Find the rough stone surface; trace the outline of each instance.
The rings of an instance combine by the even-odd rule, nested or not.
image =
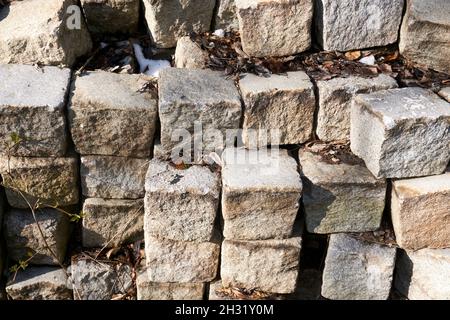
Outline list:
[[[72,95],[69,107],[69,118],[72,136],[76,151],[83,155],[110,155],[143,158],[150,156],[157,116],[157,101],[151,97],[151,93],[139,92],[150,78],[142,75],[116,74],[100,71],[95,72],[88,72],[76,78],[72,86]]]
[[[145,194],[145,177],[148,167],[149,160],[143,159],[108,156],[83,156],[81,159],[81,183],[83,195],[87,197],[113,199],[136,199],[143,198]]]
[[[342,163],[330,164],[323,160],[319,154],[302,148],[299,153],[299,159],[301,167],[301,173],[304,186],[303,202],[304,206],[307,230],[312,233],[322,233],[357,232],[374,231],[380,227],[382,217],[385,205],[386,183],[385,179],[376,179],[364,165]]]
[[[432,92],[419,88],[404,88],[402,89],[392,89],[364,95],[358,95],[353,101],[351,112],[351,131],[350,136],[352,152],[364,160],[369,170],[377,177],[396,178],[402,178],[441,174],[445,169],[450,159],[450,104],[441,99]]]
[[[121,33],[131,33],[138,30],[140,4],[139,0],[81,0],[81,4],[84,12],[89,30],[93,34],[99,35]]]
[[[166,239],[182,241],[209,241],[213,238],[214,224],[218,210],[220,194],[220,175],[216,172],[212,172],[208,167],[192,166],[185,170],[176,169],[168,162],[162,162],[154,158],[150,163],[146,178],[145,215],[145,232],[151,236],[162,237]]]
[[[243,51],[249,55],[258,57],[271,56],[286,56],[296,54],[307,50],[311,44],[311,27],[313,15],[313,0],[308,0],[235,0]]]
[[[110,261],[96,261],[92,259],[80,259],[78,260],[72,261],[71,269],[74,295],[74,300],[110,300],[115,294],[123,294],[132,288],[132,270],[128,265],[113,263]]]
[[[62,156],[66,153],[67,141],[66,126],[64,112],[70,77],[70,70],[53,67],[44,67],[40,69],[33,66],[21,65],[0,65],[0,153],[18,156]],[[22,141],[15,141],[11,135],[15,135]]]
[[[446,0],[435,0],[429,1],[415,0],[408,1],[406,12],[403,21],[400,34],[400,40],[399,47],[402,54],[416,63],[443,72],[450,73],[450,65],[449,61],[450,51],[450,17],[448,14],[450,11],[450,2]]]
[[[255,240],[277,238],[286,238],[292,235],[294,223],[299,207],[299,201],[302,190],[302,185],[295,160],[289,156],[285,150],[272,153],[266,150],[255,151],[257,150],[233,149],[227,148],[222,155],[223,166],[222,171],[222,212],[224,220],[224,237],[228,239]]]
[[[164,240],[152,237],[145,233],[145,245],[146,261],[148,277],[150,282],[170,282],[193,283],[199,283],[212,281],[216,276],[218,270],[220,250],[220,245],[212,242],[193,242]]]
[[[398,86],[395,80],[389,76],[381,74],[375,78],[365,78],[357,76],[352,76],[345,78],[334,78],[330,80],[320,80],[316,82],[318,90],[319,106],[317,118],[317,127],[316,132],[319,139],[323,141],[345,140],[349,140],[350,136],[350,117],[351,101],[356,94],[367,93],[394,88]]]
[[[62,158],[36,158],[14,157],[0,157],[0,170],[6,190],[7,202],[13,207],[25,209],[28,208],[30,203],[33,207],[38,200],[41,206],[57,206],[62,207],[77,204],[79,199],[78,182],[78,160],[72,157]]]
[[[148,279],[148,275],[146,269],[144,268],[138,272],[136,280],[137,294],[137,300],[202,300],[205,290],[205,283],[164,283],[150,282]]]
[[[318,36],[318,40],[325,51],[343,51],[388,45],[397,41],[403,10],[404,0],[343,0],[339,1],[329,0],[315,0],[316,22],[316,28]]]
[[[178,39],[175,54],[175,65],[177,68],[198,69],[204,69],[207,67],[207,63],[208,53],[200,48],[195,42],[191,40],[189,36],[185,36]]]
[[[446,101],[450,102],[450,87],[446,87],[444,88],[439,91],[439,95],[445,99]]]
[[[162,48],[168,48],[175,47],[177,39],[192,32],[200,33],[204,31],[209,31],[211,25],[215,4],[215,0],[205,0],[201,1],[193,0],[143,0],[145,12],[145,16],[148,28],[156,45]]]
[[[235,287],[249,289],[256,289],[267,292],[276,293],[291,293],[295,291],[298,276],[301,244],[301,237],[295,237],[293,238],[278,240],[265,240],[247,241],[225,240],[222,246],[221,269],[222,283],[224,287]]]
[[[164,152],[170,154],[175,146],[185,144],[190,147],[191,140],[178,142],[179,136],[176,131],[188,132],[194,135],[194,122],[198,122],[202,125],[203,137],[203,150],[214,151],[218,149],[223,149],[224,140],[227,129],[239,129],[241,114],[241,105],[240,96],[232,80],[226,79],[222,73],[208,70],[192,70],[172,68],[161,70],[159,82],[159,113],[161,124],[161,144]],[[210,136],[207,132],[214,132],[218,130],[224,136],[219,139]],[[198,132],[194,139],[200,139]]]
[[[32,264],[56,265],[64,261],[67,245],[70,235],[71,228],[68,216],[54,209],[38,209],[35,213],[37,221],[45,237],[45,242],[34,219],[31,210],[21,210],[13,209],[5,214],[4,225],[4,235],[6,243],[8,255],[13,261],[23,261],[29,259],[31,254],[35,256],[29,261]],[[53,256],[47,246],[46,242],[56,256],[57,260]]]
[[[239,31],[239,24],[237,16],[236,9],[235,0],[217,0],[216,10],[214,22],[214,29],[216,30],[221,29],[225,31]]]
[[[92,42],[83,18],[79,28],[69,29],[68,23],[72,22],[74,12],[67,9],[72,5],[77,5],[78,1],[74,0],[29,0],[25,1],[16,1],[0,10],[0,63],[22,64],[63,65],[72,66],[77,58],[89,53],[92,47]]]
[[[411,300],[450,300],[450,249],[424,249],[416,251],[401,251],[398,258],[395,282],[395,288]]]
[[[6,290],[9,296],[14,300],[72,300],[72,290],[68,289],[67,277],[63,269],[56,267],[41,266],[43,267],[29,267],[24,270],[20,270],[14,280],[14,275],[11,275]]]
[[[306,73],[302,72],[288,72],[287,75],[272,75],[267,78],[249,74],[244,76],[239,83],[245,106],[243,129],[243,139],[246,145],[255,145],[265,146],[269,144],[298,144],[308,141],[311,137],[313,131],[314,113],[316,104],[313,85]],[[247,129],[259,130],[270,137],[268,130],[279,129],[279,141],[272,141],[272,139],[266,139],[269,141],[259,141],[251,142],[256,138],[255,134],[262,135],[260,133],[248,134]]]
[[[396,241],[401,248],[416,250],[423,248],[450,248],[450,168],[447,173],[441,175],[419,178],[399,180],[393,181],[392,186],[391,209],[392,220],[396,237]]]
[[[396,249],[381,245],[362,241],[345,234],[334,234],[330,236],[327,256],[325,262],[325,267],[323,273],[322,296],[329,299],[344,300],[386,300],[390,293],[395,263]]]
[[[82,227],[82,239],[83,247],[116,247],[120,245],[142,239],[144,238],[143,228],[144,222],[144,204],[143,200],[132,200],[89,198],[84,201],[83,208],[84,217]]]

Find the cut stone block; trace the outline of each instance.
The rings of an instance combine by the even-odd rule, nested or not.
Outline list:
[[[178,142],[180,137],[185,135],[189,132],[196,139],[203,138],[203,150],[208,151],[223,150],[227,129],[239,130],[241,114],[241,105],[240,96],[233,81],[226,79],[222,73],[208,70],[192,70],[172,68],[161,70],[159,82],[159,113],[161,124],[161,144],[165,153],[171,154],[175,146],[186,145],[190,147],[191,140]],[[202,126],[202,132],[194,132],[194,122]],[[217,138],[214,134],[220,135]]]
[[[216,172],[212,172],[208,167],[192,166],[184,170],[177,169],[167,162],[162,162],[154,158],[150,163],[146,178],[145,215],[145,231],[148,235],[171,240],[186,241],[211,241],[214,231],[214,224],[217,214],[220,195],[220,175]]]
[[[382,74],[374,78],[365,78],[357,76],[351,76],[347,78],[334,78],[330,80],[318,80],[317,83],[319,102],[319,106],[317,118],[317,126],[316,133],[320,140],[324,141],[345,140],[349,140],[350,136],[350,112],[352,99],[356,94],[367,93],[394,88],[398,87],[397,82],[392,77]]]
[[[216,10],[214,22],[214,29],[216,30],[221,29],[225,31],[239,31],[239,24],[237,16],[236,9],[235,0],[217,0]]]
[[[157,47],[164,48],[168,48],[175,47],[177,40],[181,37],[193,32],[200,33],[205,31],[209,31],[211,25],[215,4],[215,0],[205,0],[201,1],[193,0],[143,0],[145,17],[149,31]]]
[[[450,11],[450,2],[446,0],[432,0],[428,1],[418,0],[407,1],[407,7],[400,33],[400,41],[399,45],[400,53],[418,64],[443,72],[450,73],[450,66],[449,62],[450,50],[450,17],[448,14]]]
[[[392,220],[396,237],[396,241],[401,248],[416,250],[423,248],[450,248],[450,168],[447,173],[440,175],[418,178],[393,181],[392,185],[391,210]]]
[[[74,259],[71,266],[74,298],[76,300],[111,300],[114,295],[127,293],[133,287],[132,270],[129,265],[116,263],[109,261],[105,261],[90,259]]]
[[[450,102],[450,87],[446,87],[442,89],[441,89],[438,94],[447,101]]]
[[[157,101],[153,99],[150,93],[141,91],[150,78],[142,75],[116,74],[100,71],[95,72],[88,72],[76,78],[72,87],[72,95],[69,107],[69,117],[72,135],[76,151],[83,155],[111,155],[128,157],[145,158],[150,156],[157,116]]]
[[[144,197],[145,193],[144,184],[145,186],[145,176],[148,168],[149,160],[143,159],[108,156],[83,156],[81,159],[81,183],[83,195],[87,197],[113,199],[139,199]]]
[[[84,201],[83,208],[83,212],[85,215],[83,219],[82,234],[82,241],[83,247],[116,247],[126,243],[130,243],[144,238],[144,200],[129,200],[90,198]]]
[[[2,176],[8,202],[13,207],[25,209],[35,205],[39,201],[40,207],[50,207],[54,206],[63,207],[77,204],[79,199],[78,172],[78,159],[74,158],[36,158],[14,157],[0,157],[0,172]]]
[[[287,1],[281,0],[235,0],[243,51],[249,55],[257,57],[274,56],[285,56],[297,54],[307,50],[311,44],[311,27],[313,15],[313,0],[293,0]]]
[[[147,272],[145,269],[139,271],[136,279],[137,295],[137,300],[202,300],[205,292],[205,283],[165,283],[149,282]]]
[[[404,88],[402,89],[392,89],[364,95],[358,95],[353,101],[351,112],[351,131],[350,136],[352,152],[365,161],[367,167],[376,177],[397,178],[424,176],[443,173],[450,159],[450,105],[432,92],[419,88]]]
[[[332,234],[330,237],[327,255],[325,262],[325,267],[323,273],[322,296],[329,299],[344,300],[384,300],[388,299],[390,293],[395,263],[396,249],[374,243],[365,242],[354,238],[346,234]]]
[[[302,178],[304,185],[303,201],[308,232],[323,234],[345,232],[359,232],[374,231],[380,227],[382,217],[385,205],[386,189],[386,181],[382,179],[376,179],[363,164],[355,163],[330,163],[323,159],[319,152],[312,149],[300,149],[299,154]]]
[[[26,1],[16,1],[0,10],[0,63],[22,64],[61,65],[72,66],[78,57],[88,54],[92,48],[92,41],[82,16],[79,15],[79,7],[75,7],[79,2],[75,0],[28,0]]]
[[[139,0],[81,0],[81,4],[86,18],[88,27],[90,32],[95,35],[114,34],[116,33],[123,34],[131,33],[137,31],[139,22],[139,16],[140,4]]]
[[[0,65],[0,153],[15,156],[31,156],[35,157],[62,156],[66,153],[67,140],[66,126],[64,112],[71,71],[67,69],[60,69],[56,67],[47,67],[39,68],[34,66],[20,65]]]
[[[191,40],[189,36],[185,36],[178,39],[175,54],[175,64],[176,68],[197,69],[204,69],[207,67],[207,63],[208,53],[200,48],[200,46]]]
[[[72,290],[69,289],[66,274],[63,269],[56,267],[50,267],[46,266],[38,267],[28,267],[24,270],[20,270],[15,276],[11,275],[6,288],[7,294],[14,300],[72,300]]]
[[[225,240],[222,246],[221,271],[222,283],[224,287],[233,287],[244,288],[250,290],[255,289],[267,292],[276,293],[291,293],[295,291],[299,270],[299,266],[301,243],[301,237],[295,237],[293,238],[278,240],[263,240],[247,241]]]
[[[263,147],[270,144],[299,144],[308,141],[311,137],[313,131],[314,113],[316,104],[313,85],[306,73],[302,72],[288,72],[287,75],[272,75],[268,78],[250,74],[244,76],[239,83],[245,105],[243,129],[243,137],[244,143],[248,146],[256,146],[256,142]],[[279,141],[271,141],[269,130],[279,130]],[[250,129],[263,132],[258,132],[250,134],[246,131]],[[267,141],[259,141],[265,139],[267,134]],[[251,141],[257,139],[256,134],[258,135],[257,141]]]
[[[396,42],[398,37],[398,32],[401,24],[404,0],[343,0],[339,1],[329,0],[315,0],[316,24],[316,29],[318,36],[318,40],[323,49],[327,51],[343,51],[389,45]]]
[[[56,265],[63,262],[65,257],[68,241],[70,237],[71,226],[67,215],[54,209],[39,209],[35,211],[36,219],[45,237],[44,240],[34,219],[31,210],[22,210],[12,209],[5,214],[4,225],[4,235],[6,243],[8,255],[13,261],[24,261],[34,256],[30,261],[31,264],[46,265]],[[57,259],[50,252],[49,247],[55,255]]]
[[[293,232],[294,222],[299,209],[299,202],[302,190],[302,185],[295,160],[287,154],[286,150],[277,150],[279,151],[234,149],[229,148],[224,151],[222,158],[223,165],[222,172],[222,212],[224,220],[224,228],[223,233],[225,238],[238,240],[256,240],[278,238],[276,239],[291,237]]]
[[[416,251],[401,251],[397,260],[397,267],[395,281],[395,285],[396,289],[411,300],[450,300],[450,249],[424,249]]]
[[[148,280],[152,282],[170,282],[193,283],[200,283],[212,281],[216,276],[218,270],[220,250],[220,245],[212,242],[192,242],[165,240],[152,237],[145,233],[145,249]]]

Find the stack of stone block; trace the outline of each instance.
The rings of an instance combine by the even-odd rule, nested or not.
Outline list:
[[[331,234],[323,275],[322,296],[332,299],[386,299],[390,296],[396,263],[396,247],[380,243],[367,242],[348,233],[372,231],[379,229],[385,207],[386,179],[391,179],[392,189],[387,209],[390,213],[398,246],[403,249],[399,254],[394,286],[401,293],[411,299],[449,298],[448,285],[438,285],[448,274],[450,242],[449,208],[448,199],[450,188],[449,172],[444,173],[450,159],[449,144],[449,127],[450,111],[448,103],[432,92],[419,88],[387,89],[386,90],[357,95],[353,98],[350,115],[350,144],[352,152],[362,159],[348,157],[344,161],[334,163],[324,157],[319,144],[300,150],[299,157],[305,189],[303,199],[307,230],[313,233]],[[437,272],[424,272],[425,264]]]
[[[398,246],[403,249],[399,256],[395,288],[410,299],[448,299],[450,295],[449,288],[442,279],[448,278],[450,245],[450,206],[448,201],[450,193],[450,176],[447,168],[450,158],[450,111],[449,104],[431,91],[418,88],[404,88],[358,96],[353,103],[351,114],[351,150],[363,159],[369,169],[375,176],[392,179],[392,190],[390,206],[392,221]]]
[[[100,71],[81,74],[74,79],[68,113],[72,137],[76,150],[81,156],[80,168],[82,193],[85,198],[83,202],[83,214],[82,243],[85,248],[104,247],[113,247],[121,244],[135,241],[143,238],[143,214],[144,180],[150,158],[157,115],[157,102],[150,93],[141,90],[149,79],[143,76],[115,74]]]
[[[165,299],[180,299],[199,300],[203,299],[206,284],[216,278],[219,263],[220,247],[220,234],[215,226],[219,204],[220,190],[220,176],[218,172],[213,171],[207,166],[194,165],[187,168],[179,169],[169,162],[157,159],[153,159],[150,163],[145,184],[146,193],[145,200],[145,244],[146,264],[138,276],[137,281],[138,299],[144,300]]]
[[[8,256],[14,262],[24,261],[32,265],[30,273],[47,273],[46,268],[63,271],[54,267],[34,267],[43,265],[58,266],[64,262],[71,229],[69,215],[63,212],[77,213],[73,207],[79,203],[78,158],[68,149],[69,137],[65,113],[71,73],[70,69],[60,69],[56,67],[39,67],[23,65],[0,65],[0,154],[0,170],[9,208],[4,214],[3,229]]]
[[[296,161],[288,155],[286,150],[272,149],[249,150],[238,148],[227,148],[222,155],[223,166],[222,171],[222,212],[224,223],[223,230],[224,240],[222,245],[221,268],[222,287],[235,287],[272,293],[287,294],[295,292],[299,270],[301,242],[301,227],[295,224],[299,208],[302,186]],[[215,296],[215,292],[209,294]]]

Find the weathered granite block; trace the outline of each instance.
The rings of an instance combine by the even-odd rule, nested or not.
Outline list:
[[[29,263],[33,264],[56,265],[63,262],[65,257],[68,242],[70,235],[71,228],[68,216],[66,214],[54,209],[39,209],[35,211],[36,221],[33,216],[31,210],[21,210],[13,209],[5,214],[4,225],[4,235],[6,243],[8,255],[13,261],[25,261],[33,256]],[[40,233],[39,226],[42,231],[45,238],[45,241]],[[56,257],[50,252],[52,251]]]
[[[303,200],[307,230],[312,233],[322,233],[357,232],[374,231],[380,227],[382,217],[385,205],[386,183],[385,179],[376,179],[364,165],[357,162],[353,163],[331,163],[322,158],[319,151],[312,149],[300,149],[299,158],[304,189]]]
[[[401,251],[397,260],[397,267],[395,280],[394,284],[396,289],[411,300],[450,300],[450,249],[424,249],[416,251]]]
[[[35,205],[38,201],[40,207],[57,206],[62,207],[77,204],[79,199],[78,182],[78,158],[36,158],[14,157],[0,157],[0,172],[5,186],[8,203],[13,207],[25,209]]]
[[[0,10],[0,63],[23,64],[60,65],[72,66],[78,57],[88,54],[92,48],[92,42],[82,15],[77,15],[79,11],[76,0],[28,0],[26,1],[16,1]]]
[[[223,167],[222,172],[222,212],[224,220],[224,228],[223,233],[225,238],[238,240],[256,240],[276,238],[286,238],[292,236],[295,218],[299,209],[299,202],[302,190],[302,185],[295,160],[289,156],[285,150],[272,151],[266,150],[251,150],[226,148],[222,156]]]
[[[148,77],[141,75],[117,74],[100,71],[83,73],[74,80],[72,87],[72,94],[69,109],[69,117],[72,137],[75,144],[76,151],[83,155],[111,155],[129,157],[144,158],[149,157],[155,130],[157,115],[157,101],[153,99],[150,93],[144,90],[145,84],[149,81]]]
[[[344,300],[386,300],[390,293],[395,263],[396,249],[378,244],[366,242],[357,239],[345,234],[334,234],[330,236],[327,256],[325,262],[325,267],[323,273],[322,296],[329,299]]]
[[[146,269],[144,268],[139,270],[136,278],[137,296],[137,300],[202,300],[205,292],[205,283],[168,283],[170,282],[162,283],[152,282],[148,280],[148,275]]]
[[[304,143],[312,137],[315,107],[316,104],[313,85],[306,73],[300,71],[298,72],[288,72],[287,75],[272,75],[266,78],[251,74],[246,74],[239,82],[240,87],[245,106],[244,112],[243,135],[244,143],[248,146],[256,146],[256,142],[263,147],[270,144],[295,144]],[[279,130],[279,141],[272,141],[269,130]],[[254,134],[248,134],[249,129],[255,130]],[[259,136],[262,134],[256,131],[262,131],[264,139]],[[265,142],[265,134],[269,139]],[[254,135],[257,134],[258,138]]]
[[[235,0],[243,51],[249,55],[258,57],[271,56],[286,56],[296,54],[307,50],[311,44],[311,27],[313,15],[313,0]]]
[[[240,96],[232,80],[226,79],[222,73],[208,70],[192,70],[172,68],[161,70],[159,82],[159,115],[161,123],[161,144],[165,153],[171,154],[174,148],[183,145],[191,146],[191,136],[195,139],[203,138],[203,149],[207,151],[214,151],[218,149],[223,149],[227,129],[237,130],[240,124],[241,112],[241,105]],[[202,131],[194,132],[194,121],[202,126]],[[181,137],[188,133],[192,134],[187,141],[178,142]],[[217,138],[214,134],[220,135]]]
[[[175,56],[175,65],[177,68],[198,69],[205,69],[207,66],[207,61],[208,55],[207,51],[202,50],[198,44],[191,40],[189,36],[185,36],[178,39],[176,47]]]
[[[215,14],[214,23],[214,29],[216,30],[221,29],[225,31],[239,31],[239,24],[237,16],[236,9],[235,0],[217,0],[216,10]]]
[[[212,242],[194,242],[165,240],[152,237],[145,232],[145,243],[146,263],[148,276],[148,280],[152,282],[169,282],[192,283],[200,283],[212,281],[216,276],[218,270],[220,250],[220,245]]]
[[[142,239],[144,238],[144,202],[142,199],[136,200],[106,199],[94,198],[84,200],[83,209],[84,216],[82,226],[82,241],[83,247],[116,247],[120,245]]]
[[[148,168],[149,160],[143,159],[108,156],[81,156],[81,183],[83,195],[87,197],[113,199],[136,199],[143,198],[145,194],[145,176]]]
[[[92,33],[100,36],[105,34],[126,33],[131,33],[137,31],[139,22],[140,0],[81,0],[81,4],[84,12],[89,30]]]
[[[129,265],[108,261],[96,260],[89,258],[85,259],[72,259],[71,272],[71,280],[73,284],[73,292],[75,300],[111,300],[114,295],[127,293],[133,287],[132,270]]]
[[[66,153],[67,140],[66,126],[64,112],[70,77],[70,70],[53,67],[45,67],[41,68],[25,65],[0,65],[0,153],[5,155],[43,157],[50,156],[62,156]]]
[[[397,41],[403,10],[404,0],[342,0],[338,1],[330,0],[315,0],[316,24],[316,28],[318,36],[318,40],[324,50],[329,51],[343,51],[389,45]]]
[[[358,95],[353,101],[351,112],[351,128],[350,132],[351,148],[353,153],[364,160],[369,170],[377,177],[394,178],[402,178],[441,174],[445,169],[450,159],[450,104],[441,99],[432,92],[419,88],[405,88],[401,89],[392,89],[364,95]]]
[[[295,237],[293,238],[278,240],[259,240],[249,241],[225,240],[222,245],[221,270],[222,283],[224,287],[236,287],[248,289],[256,289],[267,292],[276,293],[291,293],[295,291],[298,276],[301,244],[301,237]]]
[[[205,0],[201,1],[191,0],[144,0],[145,17],[149,31],[157,47],[166,48],[175,47],[178,38],[186,35],[191,32],[199,33],[210,30],[215,4],[215,0]]]
[[[447,101],[450,102],[450,87],[446,87],[442,89],[441,89],[438,94]]]
[[[365,78],[357,76],[350,76],[346,78],[334,78],[330,80],[320,80],[316,81],[318,90],[319,106],[317,118],[317,127],[316,132],[319,139],[323,141],[348,140],[350,136],[350,117],[351,101],[356,94],[367,93],[394,88],[398,87],[397,82],[392,77],[382,74],[374,78]]]
[[[400,34],[400,44],[399,42],[400,53],[418,64],[443,72],[450,73],[450,65],[449,61],[450,51],[450,17],[448,13],[450,12],[450,2],[446,0],[430,0],[426,1],[418,0],[411,0],[407,2],[407,9],[403,21]]]
[[[150,236],[161,237],[165,239],[183,241],[209,241],[213,238],[214,224],[218,210],[220,194],[220,175],[216,172],[212,172],[208,167],[192,166],[184,170],[175,168],[170,163],[152,159],[150,163],[146,178],[145,213],[145,233]]]
[[[50,267],[46,266],[38,267],[30,266],[24,270],[20,270],[16,275],[12,274],[9,279],[6,289],[9,296],[14,300],[72,300],[72,290],[70,290],[67,281],[67,276],[63,269],[56,267]]]
[[[399,180],[394,180],[392,184],[391,210],[392,220],[396,237],[396,241],[401,248],[416,250],[423,248],[450,248],[450,168],[447,173],[441,175],[419,178]]]

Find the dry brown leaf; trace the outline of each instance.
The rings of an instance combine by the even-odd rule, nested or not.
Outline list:
[[[357,50],[358,51],[350,51],[345,53],[344,55],[348,60],[352,61],[356,60],[360,58],[362,54],[361,55],[361,51]]]

